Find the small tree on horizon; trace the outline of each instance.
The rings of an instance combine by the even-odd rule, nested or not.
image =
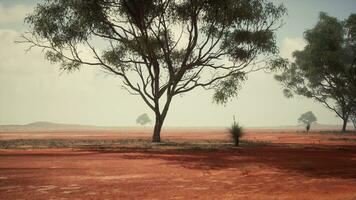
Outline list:
[[[308,133],[310,129],[312,123],[316,122],[317,120],[316,116],[312,113],[314,112],[309,111],[303,114],[298,118],[298,122],[303,124],[306,125],[306,132]]]
[[[144,126],[147,124],[151,123],[151,120],[147,114],[148,113],[144,113],[144,114],[139,115],[136,120],[136,123],[141,125]]]

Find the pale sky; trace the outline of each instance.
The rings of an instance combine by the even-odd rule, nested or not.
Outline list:
[[[13,43],[25,30],[23,19],[26,14],[30,12],[38,1],[32,0],[0,0],[0,124],[24,124],[39,121],[47,121],[65,123],[116,126],[135,126],[137,116],[146,112],[153,119],[153,114],[138,96],[132,96],[120,87],[121,81],[116,77],[108,76],[96,69],[85,66],[80,71],[68,74],[60,72],[58,65],[51,65],[44,57],[40,50],[25,52],[26,46]],[[341,120],[335,117],[334,113],[325,108],[320,104],[304,97],[296,97],[292,99],[288,99],[283,96],[282,89],[278,82],[274,80],[273,75],[262,72],[258,72],[249,75],[248,79],[243,85],[238,98],[234,99],[223,106],[212,103],[212,91],[207,91],[200,89],[174,99],[165,122],[165,126],[197,126],[201,127],[228,126],[231,122],[234,114],[242,126],[256,127],[296,125],[298,117],[304,112],[313,111],[321,124],[341,124]],[[284,17],[285,24],[277,33],[277,40],[281,56],[291,58],[292,51],[304,48],[303,32],[313,27],[317,21],[320,10],[326,12],[330,15],[343,19],[356,12],[356,0],[273,0],[277,3],[283,2],[288,9],[288,16]]]

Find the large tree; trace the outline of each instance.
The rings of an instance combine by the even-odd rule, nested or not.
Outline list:
[[[155,124],[153,136],[153,142],[160,142],[160,132],[170,106],[173,97],[200,87],[208,89],[215,89],[214,99],[218,102],[223,102],[236,95],[239,84],[244,80],[247,73],[256,70],[254,63],[259,55],[271,55],[277,52],[274,32],[281,26],[280,19],[287,11],[283,5],[275,5],[267,0],[85,0],[46,0],[42,3],[38,4],[33,13],[28,16],[25,20],[29,26],[29,32],[24,35],[25,42],[37,47],[43,48],[46,53],[46,58],[55,63],[61,63],[62,70],[69,71],[78,69],[83,65],[91,65],[96,66],[122,79],[124,87],[132,94],[139,95],[148,106],[155,113]],[[88,49],[93,56],[89,59],[83,54]]]
[[[294,52],[295,63],[284,59],[278,59],[272,62],[273,66],[281,72],[274,77],[285,86],[284,94],[288,97],[293,97],[293,94],[301,95],[315,100],[321,103],[329,109],[335,112],[343,121],[342,131],[345,131],[351,111],[356,99],[356,19],[356,14],[351,15],[346,21],[341,21],[324,13],[320,13],[319,20],[315,27],[305,32],[304,37],[307,44],[303,50]]]

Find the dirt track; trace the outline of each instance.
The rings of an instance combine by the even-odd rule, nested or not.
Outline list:
[[[301,146],[280,145],[276,146],[254,146],[216,150],[183,150],[160,148],[147,149],[127,146],[97,150],[69,149],[5,150],[0,150],[0,199],[268,199],[330,199],[351,200],[356,199],[356,153],[354,136],[316,135],[305,136],[290,133],[270,134],[251,134],[246,134],[245,139],[263,141],[269,141],[276,144],[301,144]],[[213,133],[193,133],[188,139],[210,140],[215,139],[227,139],[223,134]],[[165,136],[170,139],[187,140],[185,133],[172,133]],[[317,148],[323,145],[328,148]],[[141,137],[149,137],[144,133]]]

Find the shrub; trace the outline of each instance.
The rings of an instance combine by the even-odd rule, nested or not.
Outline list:
[[[229,130],[230,134],[231,137],[234,142],[235,146],[239,146],[240,137],[243,135],[243,131],[241,126],[239,126],[239,124],[235,121],[235,117],[234,120],[234,121]]]

